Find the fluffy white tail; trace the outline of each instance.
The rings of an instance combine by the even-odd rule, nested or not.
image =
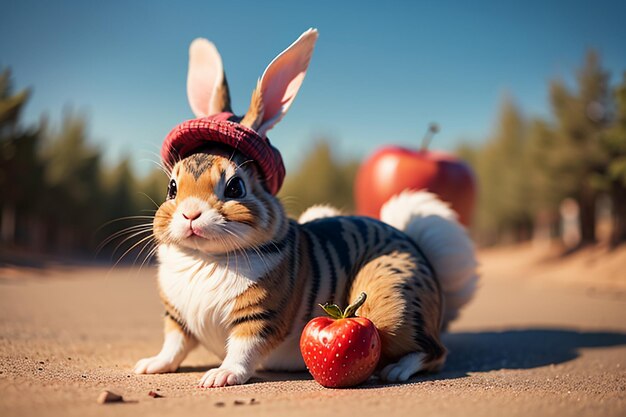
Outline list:
[[[307,209],[299,216],[298,223],[303,224],[318,219],[336,216],[340,216],[342,214],[340,210],[327,204],[319,204],[310,207]]]
[[[441,285],[445,303],[445,308],[443,318],[443,329],[447,327],[448,323],[458,316],[460,308],[471,299],[476,289],[478,279],[477,268],[478,264],[475,257],[474,245],[463,227],[457,222],[457,214],[434,194],[424,191],[405,191],[400,194],[391,198],[381,209],[381,219],[385,222],[408,234],[424,253],[433,267]]]

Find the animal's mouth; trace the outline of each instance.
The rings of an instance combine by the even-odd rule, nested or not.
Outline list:
[[[191,227],[190,227],[185,237],[193,239],[194,238],[198,238],[206,240],[215,240],[208,236],[201,230],[197,228]]]
[[[185,240],[200,242],[201,241],[203,242],[220,243],[220,238],[213,233],[209,233],[201,228],[193,227],[193,226],[189,228],[185,237]]]
[[[179,243],[190,248],[201,248],[206,251],[225,251],[245,245],[245,235],[240,231],[238,234],[236,230],[231,230],[221,225],[196,225],[192,223],[187,225],[179,239]]]

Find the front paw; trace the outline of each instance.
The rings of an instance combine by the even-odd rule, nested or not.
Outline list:
[[[134,373],[139,374],[150,374],[165,373],[174,372],[178,369],[178,364],[174,363],[170,360],[164,359],[158,356],[153,356],[155,357],[145,358],[138,361],[134,368]]]
[[[221,366],[221,367],[209,370],[204,375],[200,380],[198,386],[206,388],[230,386],[235,385],[244,384],[250,377],[250,373],[245,370],[242,366]]]

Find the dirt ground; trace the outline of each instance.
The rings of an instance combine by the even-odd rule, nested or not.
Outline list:
[[[360,388],[341,390],[323,389],[306,374],[260,374],[245,386],[203,390],[194,386],[204,371],[217,362],[205,351],[197,349],[176,374],[135,376],[130,370],[137,359],[157,353],[161,344],[161,309],[154,281],[155,269],[78,267],[14,268],[0,265],[0,412],[1,416],[186,415],[322,416],[326,415],[393,416],[397,415],[432,416],[463,415],[523,416],[552,415],[626,416],[626,253],[607,254],[594,251],[566,260],[540,260],[535,249],[529,247],[485,251],[480,254],[483,275],[478,295],[444,339],[451,353],[444,369],[439,374],[419,376],[402,385],[380,385],[375,378]],[[107,388],[124,396],[125,403],[100,405],[95,402],[100,392]],[[163,398],[149,397],[150,390],[159,393]]]

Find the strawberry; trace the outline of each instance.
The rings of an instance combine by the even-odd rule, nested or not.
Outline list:
[[[348,387],[359,384],[368,379],[375,369],[380,358],[381,348],[380,338],[377,329],[371,321],[363,317],[355,317],[356,310],[365,302],[366,294],[362,292],[355,303],[349,306],[343,311],[335,304],[320,305],[330,317],[318,317],[313,319],[305,326],[300,341],[300,349],[306,365],[313,378],[322,385],[329,388]]]

